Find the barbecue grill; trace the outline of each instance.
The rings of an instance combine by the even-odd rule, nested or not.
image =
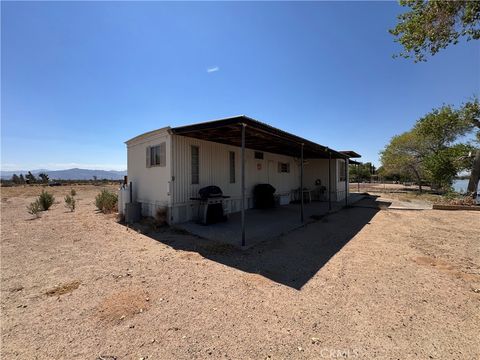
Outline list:
[[[229,198],[229,196],[224,196],[222,190],[217,186],[212,185],[199,189],[199,197],[190,198],[190,200],[194,200],[199,202],[198,213],[198,218],[199,222],[206,225],[224,221],[227,219],[224,213],[224,199]]]

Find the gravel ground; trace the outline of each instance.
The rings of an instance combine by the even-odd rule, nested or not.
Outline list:
[[[1,354],[3,359],[287,359],[351,358],[424,359],[480,359],[480,216],[479,212],[423,210],[388,210],[369,199],[280,238],[244,252],[170,230],[149,231],[145,224],[139,232],[117,223],[114,215],[105,215],[95,212],[94,197],[101,187],[77,186],[78,210],[71,213],[59,202],[39,219],[32,219],[25,208],[41,188],[1,188]],[[69,187],[51,189],[61,203]]]

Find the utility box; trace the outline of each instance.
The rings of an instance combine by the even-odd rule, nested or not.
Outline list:
[[[141,217],[141,203],[137,202],[131,202],[133,203],[129,203],[125,204],[125,220],[127,224],[131,224],[140,221]]]

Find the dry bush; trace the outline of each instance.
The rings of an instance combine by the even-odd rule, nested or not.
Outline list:
[[[155,224],[158,226],[163,226],[167,224],[167,208],[163,207],[159,207],[161,208],[157,208],[155,214]]]
[[[64,199],[65,201],[65,207],[67,207],[71,212],[75,211],[76,205],[76,201],[74,197],[70,195],[66,195]]]
[[[38,199],[28,205],[27,208],[28,213],[35,216],[37,218],[39,218],[41,216],[40,212],[42,211],[42,207]]]

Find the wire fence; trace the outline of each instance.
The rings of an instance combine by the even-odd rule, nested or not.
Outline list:
[[[350,192],[357,192],[364,193],[362,192],[376,193],[399,193],[414,192],[419,190],[418,184],[410,183],[403,183],[391,181],[381,180],[371,182],[350,182]],[[426,186],[422,186],[422,190],[430,190],[430,187]]]

